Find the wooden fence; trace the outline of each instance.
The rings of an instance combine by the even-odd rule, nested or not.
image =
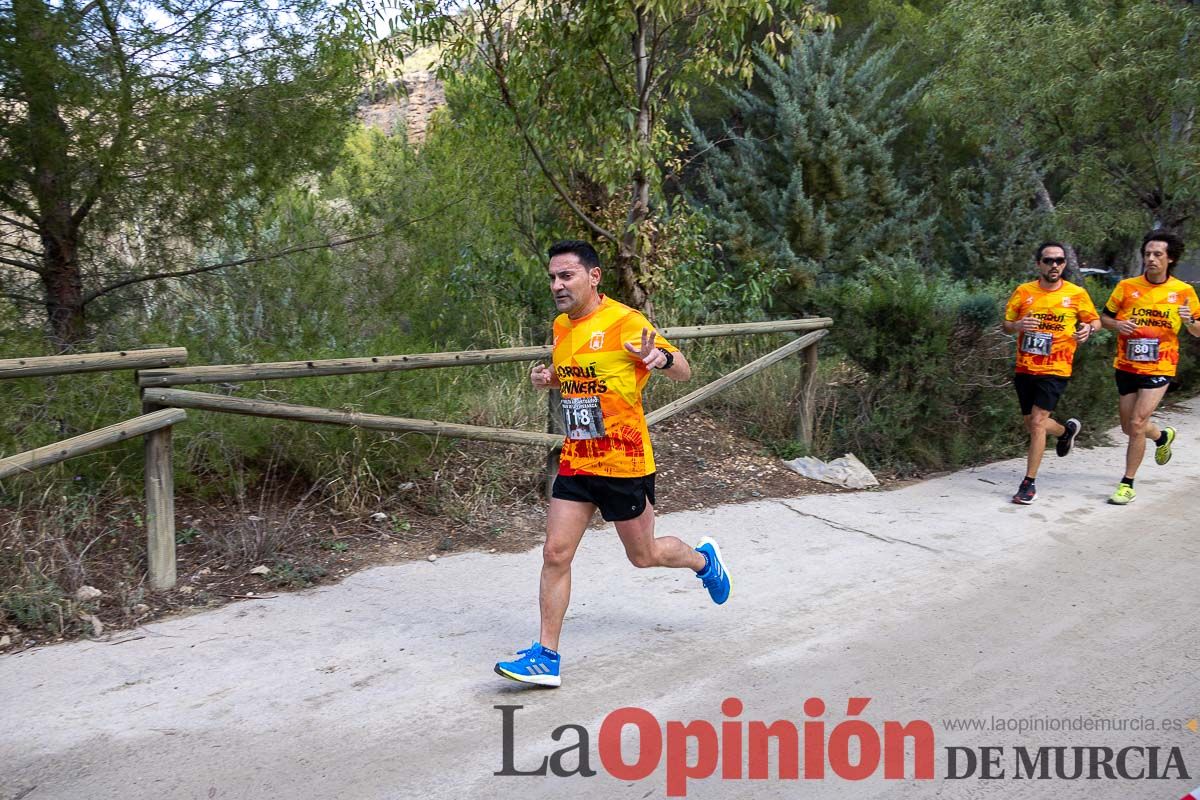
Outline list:
[[[136,436],[144,436],[146,514],[148,575],[152,587],[160,589],[173,587],[176,579],[175,528],[173,481],[170,447],[172,426],[186,419],[186,411],[179,409],[163,409],[42,447],[0,459],[0,479],[23,473],[66,460]],[[187,363],[186,348],[154,348],[139,350],[0,360],[0,378],[34,377],[171,366]]]
[[[564,439],[561,434],[477,426],[306,406],[173,388],[181,385],[315,377],[545,360],[551,356],[550,345],[486,350],[322,360],[179,367],[186,361],[186,349],[174,348],[0,361],[0,378],[130,368],[137,369],[137,384],[142,390],[143,416],[46,447],[0,460],[0,478],[60,461],[135,435],[145,435],[148,560],[151,583],[155,588],[171,588],[176,579],[171,427],[184,419],[185,408],[279,419],[543,447],[554,455]],[[817,344],[833,323],[828,317],[791,320],[659,329],[663,336],[673,341],[737,335],[795,332],[804,334],[748,364],[648,414],[647,423],[652,426],[702,402],[791,355],[804,353],[805,367],[801,396],[801,439],[811,444]]]
[[[212,393],[170,389],[181,385],[358,374],[545,360],[551,356],[551,345],[485,350],[321,360],[198,366],[173,369],[140,370],[137,377],[149,407],[191,408],[271,418],[429,434],[447,437],[556,447],[563,438],[553,434],[396,417],[294,405],[281,402],[236,398]],[[803,400],[801,437],[811,443],[811,397],[816,361],[816,342],[825,336],[833,321],[827,317],[791,320],[660,329],[662,336],[674,341],[726,336],[789,332],[808,332],[784,346],[649,415],[648,424],[654,424],[683,411],[792,354],[806,351],[806,373]]]

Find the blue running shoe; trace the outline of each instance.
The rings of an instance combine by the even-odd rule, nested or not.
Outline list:
[[[731,589],[731,580],[722,558],[720,550],[716,542],[711,537],[703,537],[695,550],[705,556],[707,563],[707,567],[697,574],[713,600],[717,605],[725,603],[729,596]]]
[[[494,670],[497,674],[518,682],[548,687],[559,687],[561,683],[560,672],[560,657],[558,653],[543,647],[540,643],[534,642],[530,648],[518,651],[517,655],[522,657],[514,661],[496,663]]]

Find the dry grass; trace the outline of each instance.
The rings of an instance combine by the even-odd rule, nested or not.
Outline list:
[[[260,565],[284,557],[294,557],[309,545],[301,520],[311,515],[316,504],[310,500],[320,484],[315,484],[295,501],[285,501],[290,486],[286,483],[265,481],[254,506],[242,505],[241,512],[224,525],[212,529],[205,534],[205,540],[210,550],[226,564],[233,567]]]
[[[55,497],[45,494],[26,504],[20,504],[21,512],[0,511],[0,630],[11,627],[43,630],[62,637],[86,628],[84,616],[96,613],[99,601],[80,602],[75,599],[76,591],[115,569],[124,580],[105,580],[120,590],[110,593],[109,601],[128,608],[142,600],[142,579],[127,577],[141,573],[133,564],[128,566],[127,533],[140,527],[141,517],[126,503],[114,502],[102,489],[95,496],[80,493]]]

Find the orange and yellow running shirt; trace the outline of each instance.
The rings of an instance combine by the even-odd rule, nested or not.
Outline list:
[[[563,417],[567,435],[560,458],[559,475],[594,475],[610,477],[640,477],[653,473],[655,466],[640,394],[651,373],[636,356],[625,349],[625,342],[640,348],[643,328],[654,329],[642,314],[601,294],[601,305],[588,316],[574,320],[562,313],[554,322],[553,366],[563,399]],[[678,350],[656,332],[655,343],[660,350],[674,352]]]
[[[1200,315],[1200,301],[1192,285],[1172,277],[1160,284],[1151,284],[1143,275],[1121,281],[1114,289],[1104,308],[1118,320],[1131,320],[1140,326],[1132,336],[1119,335],[1114,367],[1119,370],[1144,375],[1175,376],[1179,359],[1179,345],[1178,332],[1182,324],[1178,311],[1180,305],[1189,305],[1193,314]]]
[[[1078,322],[1089,323],[1099,318],[1087,291],[1080,286],[1064,281],[1059,289],[1052,291],[1043,290],[1036,280],[1018,286],[1008,301],[1005,311],[1005,320],[1012,322],[1030,315],[1039,320],[1038,329],[1032,332],[1018,332],[1016,372],[1035,375],[1069,377],[1072,373],[1073,359],[1078,343],[1073,336]]]

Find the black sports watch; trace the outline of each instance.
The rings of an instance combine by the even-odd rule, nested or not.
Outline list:
[[[673,366],[674,362],[674,357],[672,352],[668,351],[663,351],[666,357],[666,362],[661,366],[656,368],[660,370],[665,370],[669,369]]]

